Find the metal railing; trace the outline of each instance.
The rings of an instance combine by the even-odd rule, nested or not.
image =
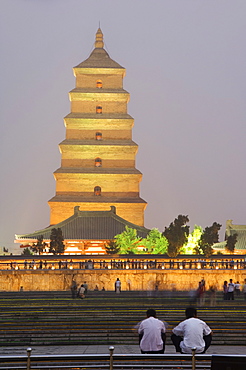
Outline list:
[[[20,369],[33,370],[31,369],[40,370],[44,369],[47,370],[97,370],[102,369],[115,370],[113,369],[122,370],[173,370],[177,369],[194,370],[204,370],[209,369],[216,370],[224,368],[225,364],[233,365],[229,369],[245,369],[246,361],[246,355],[217,355],[195,354],[195,347],[191,354],[114,354],[114,346],[109,346],[109,354],[58,355],[31,355],[32,349],[27,347],[27,355],[0,356],[0,369],[9,370]]]
[[[27,348],[27,354],[22,356],[0,356],[0,369],[10,370],[19,369],[25,369],[29,370],[36,369],[40,369],[52,370],[56,369],[67,370],[77,369],[90,370],[106,369],[110,370],[119,369],[135,369],[154,370],[183,369],[191,370],[202,369],[210,369],[211,359],[211,355],[195,355],[195,349],[192,354],[114,354],[114,347],[110,346],[109,349],[109,354],[94,354],[72,355],[32,355],[31,352],[32,352],[31,348]]]
[[[242,270],[246,269],[246,258],[218,259],[214,258],[206,259],[197,259],[186,257],[173,259],[173,260],[162,257],[151,259],[144,257],[135,257],[131,259],[127,258],[112,258],[106,257],[86,259],[80,259],[76,258],[65,260],[56,256],[56,258],[48,256],[41,256],[35,255],[33,259],[21,259],[16,257],[0,259],[0,270],[58,270],[62,269],[69,270],[89,270],[93,269],[112,270],[150,270],[148,269],[163,270]]]

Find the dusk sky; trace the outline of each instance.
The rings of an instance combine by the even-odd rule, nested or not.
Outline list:
[[[196,223],[204,228],[215,221],[222,224],[221,241],[224,237],[226,220],[232,219],[234,224],[246,224],[246,172],[245,168],[246,146],[246,0],[240,0],[14,0],[1,0],[0,6],[1,84],[1,117],[0,121],[1,133],[0,160],[1,175],[0,192],[0,246],[20,250],[14,243],[15,234],[29,233],[49,225],[49,208],[47,201],[55,195],[55,181],[52,174],[60,165],[61,156],[57,145],[66,137],[63,119],[70,111],[68,92],[75,87],[75,78],[71,69],[87,58],[94,47],[95,34],[100,24],[104,37],[105,47],[111,58],[127,69],[123,87],[131,94],[127,112],[135,119],[133,139],[139,146],[136,167],[144,174],[139,193],[149,203],[145,212],[145,227],[150,228],[156,227],[161,231],[180,214],[189,215],[191,231]]]

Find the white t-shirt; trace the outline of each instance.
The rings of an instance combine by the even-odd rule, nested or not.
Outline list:
[[[142,351],[159,351],[163,349],[163,341],[161,335],[161,333],[165,333],[165,326],[163,322],[158,319],[151,316],[141,322],[138,331],[139,334],[143,334],[143,336],[140,343],[140,347]]]
[[[79,295],[83,295],[85,291],[85,289],[82,285],[82,287],[80,287],[79,291]]]
[[[205,347],[205,343],[203,337],[203,336],[211,333],[211,330],[207,324],[203,321],[197,318],[191,317],[193,318],[186,319],[173,329],[173,334],[184,337],[180,344],[180,347],[183,353],[192,353],[192,348],[196,347],[196,352],[199,353],[203,352]]]
[[[120,280],[116,280],[115,285],[118,289],[119,288],[121,287],[121,281]]]
[[[228,292],[233,292],[235,287],[235,284],[233,283],[229,283],[228,286]]]

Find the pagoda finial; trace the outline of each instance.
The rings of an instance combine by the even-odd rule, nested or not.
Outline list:
[[[103,38],[103,34],[100,28],[101,27],[99,27],[96,34],[95,47],[96,48],[103,48],[104,46]]]

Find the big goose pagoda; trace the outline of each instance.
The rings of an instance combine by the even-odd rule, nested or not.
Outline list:
[[[61,155],[61,167],[54,172],[56,184],[56,194],[48,203],[50,207],[50,226],[30,234],[16,235],[15,243],[20,243],[24,246],[34,242],[42,235],[48,243],[52,228],[61,228],[66,248],[65,253],[78,253],[82,254],[105,253],[104,246],[105,242],[114,239],[115,235],[123,231],[126,225],[136,229],[139,236],[145,237],[149,230],[144,227],[144,211],[147,204],[140,196],[140,185],[142,174],[135,166],[135,162],[138,146],[132,139],[133,118],[127,113],[127,106],[130,95],[123,87],[123,79],[125,75],[125,69],[111,58],[104,48],[103,34],[100,27],[96,33],[95,48],[88,58],[73,68],[77,86],[69,94],[71,105],[71,111],[64,119],[66,130],[66,139],[59,144]]]

